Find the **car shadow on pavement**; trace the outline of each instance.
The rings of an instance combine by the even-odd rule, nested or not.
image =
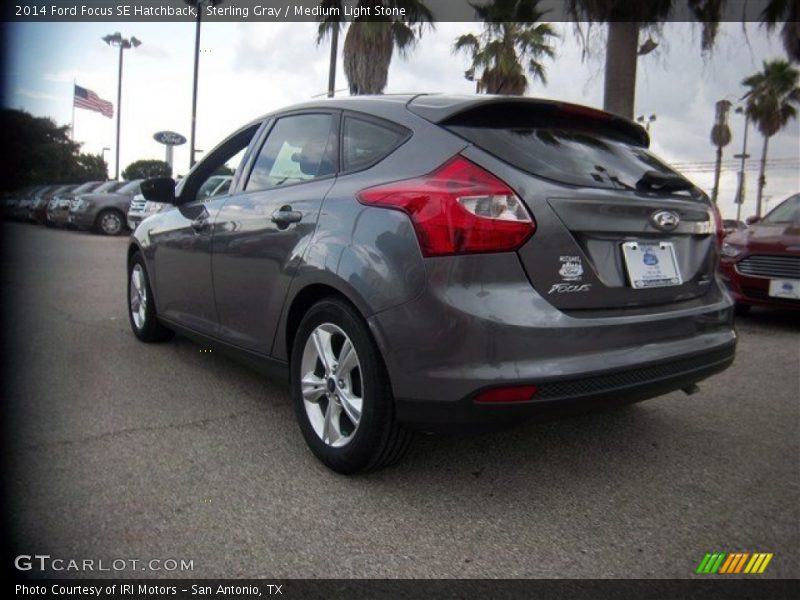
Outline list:
[[[753,307],[748,313],[736,316],[735,324],[737,327],[753,325],[763,329],[786,330],[790,331],[795,330],[800,330],[800,310],[795,311]]]

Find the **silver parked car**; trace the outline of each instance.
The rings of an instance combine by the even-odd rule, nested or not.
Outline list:
[[[70,226],[83,230],[91,230],[104,235],[118,235],[126,229],[126,217],[132,198],[139,193],[141,180],[134,180],[125,183],[112,191],[97,193],[88,193],[77,196],[70,202],[68,221]]]
[[[376,468],[396,460],[408,446],[411,431],[494,427],[567,407],[592,408],[647,399],[678,389],[694,394],[698,382],[728,367],[734,359],[733,302],[716,274],[723,223],[706,195],[648,151],[648,133],[634,122],[586,107],[529,98],[420,95],[345,98],[304,104],[263,117],[238,130],[198,162],[177,188],[170,178],[143,182],[144,197],[169,206],[140,224],[128,248],[128,306],[132,332],[145,343],[166,340],[176,331],[229,352],[255,365],[288,376],[300,430],[312,452],[329,467],[345,474]],[[200,191],[216,170],[241,153],[228,194],[201,198]]]

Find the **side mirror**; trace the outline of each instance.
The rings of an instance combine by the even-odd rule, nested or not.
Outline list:
[[[747,218],[746,217],[745,223],[748,225],[752,225],[761,221],[761,217],[757,216],[751,216]]]
[[[167,204],[175,204],[175,190],[176,182],[171,178],[154,178],[143,181],[140,186],[141,192],[146,200],[156,202]]]

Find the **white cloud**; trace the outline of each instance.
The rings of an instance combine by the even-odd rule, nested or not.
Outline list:
[[[5,101],[66,124],[71,118],[70,84],[74,80],[116,104],[118,55],[99,40],[105,33],[119,29],[126,35],[134,34],[145,43],[136,50],[126,52],[123,89],[121,167],[139,158],[161,158],[165,149],[151,138],[155,130],[172,129],[189,137],[191,108],[194,29],[193,23],[78,24],[26,24],[24,34],[10,37],[9,89],[32,92],[11,94]],[[204,23],[202,29],[197,130],[197,146],[207,151],[238,126],[265,113],[323,94],[327,90],[329,41],[316,46],[316,23]],[[708,138],[716,101],[723,98],[737,99],[742,95],[741,79],[759,68],[763,60],[783,56],[778,36],[768,37],[761,27],[748,26],[746,38],[739,23],[722,23],[716,50],[704,60],[699,49],[699,28],[686,23],[666,23],[656,51],[638,61],[636,114],[658,114],[651,131],[654,150],[670,162],[713,162],[715,151]],[[480,30],[480,23],[437,23],[435,31],[427,31],[406,60],[395,54],[390,69],[387,93],[432,92],[469,93],[474,91],[474,84],[463,79],[468,57],[451,53],[453,41],[461,33]],[[557,44],[557,60],[546,62],[549,84],[533,83],[527,94],[598,106],[602,106],[604,27],[592,27],[588,60],[584,60],[571,23],[555,23],[563,38]],[[114,148],[115,121],[87,111],[76,111],[76,133],[87,151],[98,152],[105,146]],[[797,172],[773,169],[769,172],[766,192],[772,202],[800,189]],[[770,141],[770,158],[798,157],[800,128],[796,122]],[[721,180],[721,207],[726,216],[735,214],[736,173],[727,169]],[[724,149],[726,160],[741,151],[743,118],[731,114],[732,143]],[[753,167],[760,155],[762,138],[751,127],[748,147]],[[176,148],[175,159],[178,172],[187,171],[189,144]],[[708,192],[712,186],[712,173],[686,173]],[[340,36],[336,88],[346,88],[341,57],[344,36]],[[748,171],[748,214],[754,204],[756,171]],[[30,51],[33,43],[40,49],[41,61]]]
[[[29,90],[24,88],[17,88],[14,93],[15,95],[36,100],[43,100],[57,102],[64,101],[63,97],[58,96],[51,94],[33,90]]]

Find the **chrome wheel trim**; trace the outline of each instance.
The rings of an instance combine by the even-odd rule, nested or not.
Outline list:
[[[131,277],[129,289],[129,309],[135,326],[139,331],[144,327],[146,318],[146,312],[148,299],[143,267],[139,264],[135,264],[131,272]]]
[[[363,407],[363,381],[359,359],[351,340],[341,328],[331,323],[323,323],[315,328],[306,341],[301,360],[300,382],[304,405],[310,424],[319,438],[326,444],[333,447],[343,447],[351,441],[359,426]]]
[[[112,212],[110,212],[103,215],[101,219],[101,228],[103,232],[109,235],[115,235],[121,230],[122,226],[121,220],[117,214]]]

